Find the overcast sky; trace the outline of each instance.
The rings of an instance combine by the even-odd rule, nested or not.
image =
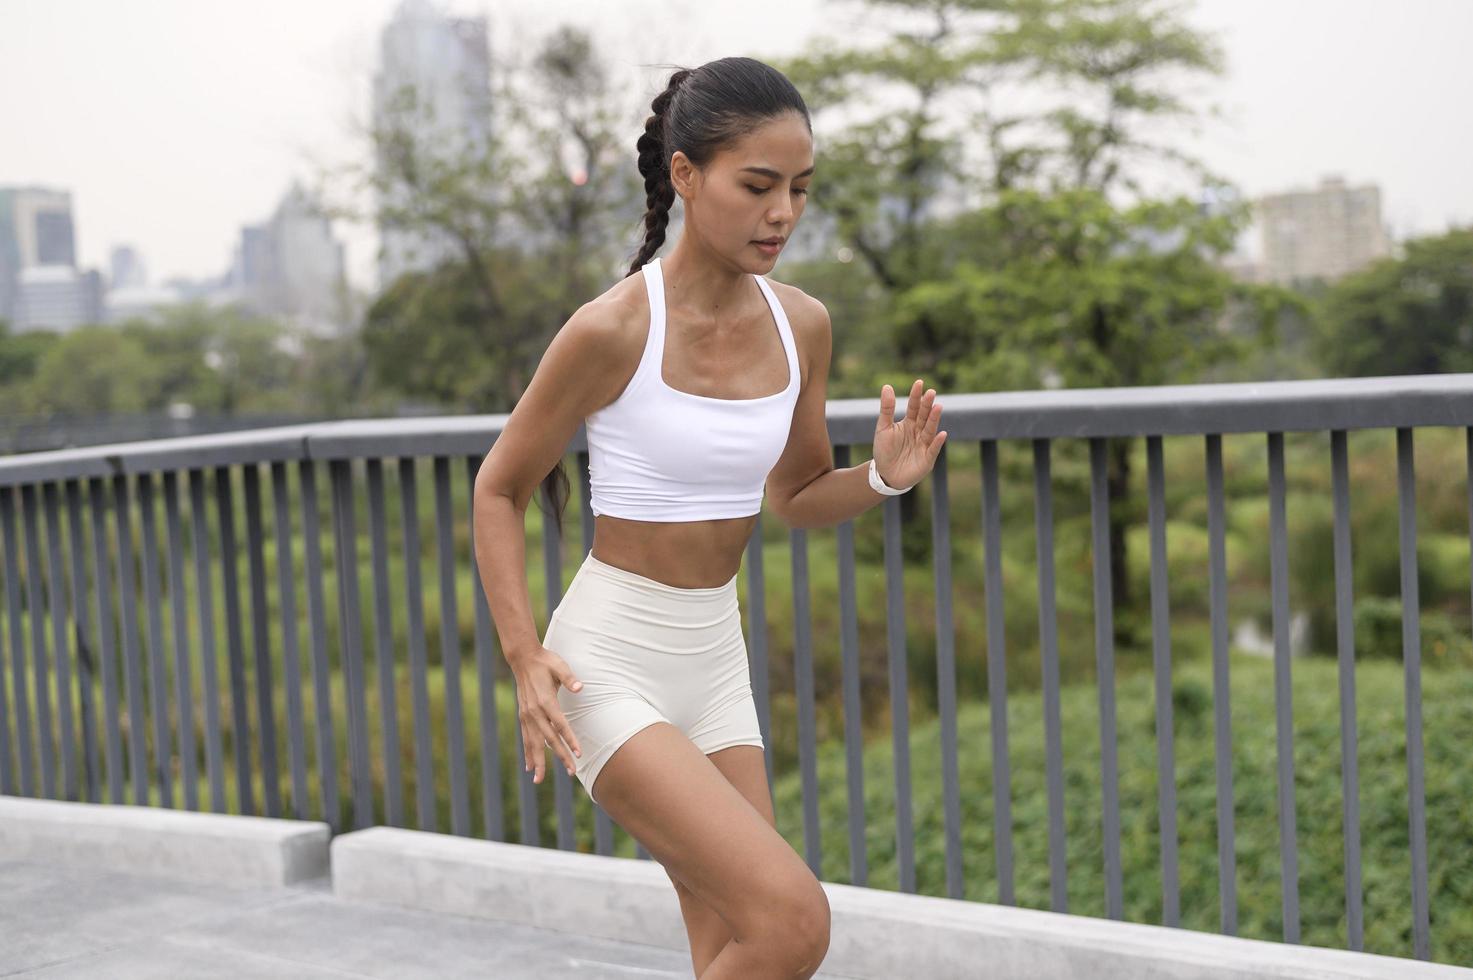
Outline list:
[[[293,177],[309,174],[308,159],[344,160],[354,147],[347,120],[364,114],[379,32],[399,0],[0,0],[0,184],[39,184],[72,192],[80,263],[105,271],[111,247],[128,242],[140,248],[154,283],[175,275],[212,276],[225,271],[241,225],[265,219]],[[1183,0],[1192,22],[1217,34],[1228,56],[1227,76],[1203,91],[1227,116],[1185,147],[1251,195],[1313,186],[1327,173],[1381,185],[1385,218],[1396,238],[1473,222],[1473,138],[1468,96],[1473,90],[1473,0]],[[819,0],[745,0],[741,4],[690,0],[499,0],[495,3],[440,0],[439,6],[456,14],[487,14],[494,47],[571,22],[594,32],[606,57],[626,74],[634,91],[663,77],[650,63],[696,64],[730,54],[777,57],[797,52],[818,32],[841,34],[865,9],[856,3]],[[362,286],[372,283],[374,241],[366,231],[345,228],[350,276]]]

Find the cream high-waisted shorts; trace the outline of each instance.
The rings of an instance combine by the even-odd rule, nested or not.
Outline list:
[[[557,700],[579,744],[575,773],[594,803],[593,787],[600,771],[624,741],[652,723],[665,720],[685,733],[704,754],[737,744],[764,745],[751,685],[735,577],[721,586],[700,588],[676,587],[600,561],[588,552],[550,619],[542,645],[564,659],[583,686],[576,694],[560,685]]]

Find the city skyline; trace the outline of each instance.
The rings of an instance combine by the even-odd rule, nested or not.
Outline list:
[[[289,7],[273,0],[248,8],[158,0],[115,6],[73,0],[21,0],[0,11],[0,87],[33,95],[0,101],[0,184],[36,185],[71,192],[80,266],[107,269],[113,248],[129,244],[142,254],[153,280],[217,277],[227,270],[241,227],[261,220],[292,181],[309,176],[307,158],[341,162],[355,149],[346,121],[366,117],[379,34],[400,0],[341,0]],[[1456,92],[1473,89],[1473,68],[1456,55],[1456,45],[1473,32],[1473,6],[1422,1],[1400,9],[1397,18],[1369,16],[1371,4],[1308,0],[1292,5],[1204,0],[1184,9],[1191,24],[1215,32],[1228,55],[1227,75],[1214,83],[1193,82],[1197,105],[1222,104],[1226,119],[1203,121],[1203,135],[1180,143],[1251,196],[1313,189],[1326,175],[1381,187],[1386,224],[1397,239],[1473,222],[1473,190],[1461,177],[1473,160],[1473,133],[1450,124],[1460,110]],[[480,3],[435,3],[449,14],[489,18],[493,59],[512,36],[543,35],[561,22],[588,28],[635,95],[658,82],[666,63],[693,64],[732,53],[779,57],[799,52],[821,31],[835,32],[837,18],[864,16],[861,4],[747,3],[740,19],[720,5],[632,0],[615,5],[556,1],[506,8]],[[352,283],[363,289],[372,286],[376,239],[367,228],[342,227]],[[229,46],[201,44],[201,38],[230,36]],[[1250,235],[1241,249],[1257,252]]]

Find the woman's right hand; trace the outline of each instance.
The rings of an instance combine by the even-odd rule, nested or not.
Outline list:
[[[557,697],[559,684],[576,693],[583,686],[560,655],[542,646],[510,662],[515,677],[519,717],[523,742],[525,771],[535,771],[534,783],[541,783],[545,762],[544,748],[551,746],[571,776],[577,766],[573,756],[581,756],[581,749],[561,710]]]

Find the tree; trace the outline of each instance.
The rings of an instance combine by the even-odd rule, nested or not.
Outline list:
[[[207,353],[231,314],[210,309],[204,302],[195,301],[162,309],[156,321],[138,318],[120,324],[113,328],[137,344],[143,355],[147,373],[144,381],[149,391],[147,409],[161,410],[176,401],[202,408],[215,402],[214,394],[219,391],[215,373],[207,362]]]
[[[5,415],[18,415],[29,411],[30,382],[45,351],[59,341],[61,335],[51,330],[37,330],[15,333],[9,321],[0,320],[0,402],[6,406]]]
[[[1262,338],[1283,298],[1275,289],[1234,283],[1218,266],[1249,217],[1228,182],[1165,140],[1153,141],[1147,131],[1166,124],[1168,138],[1203,115],[1180,96],[1183,76],[1220,74],[1224,58],[1215,44],[1180,21],[1177,10],[1149,0],[869,0],[864,6],[897,22],[876,47],[846,46],[828,39],[783,66],[818,113],[861,110],[861,117],[825,139],[811,203],[836,215],[840,232],[889,295],[888,322],[895,352],[916,373],[965,390],[1002,386],[1148,384],[1190,377],[1247,341],[1218,327],[1241,319],[1254,321]],[[1131,604],[1125,552],[1130,480],[1129,445],[1117,439],[1109,445],[1113,595],[1124,608]],[[1144,191],[1141,165],[1152,158],[1176,165],[1202,184],[1198,196],[1154,199]],[[944,188],[982,204],[949,216],[940,213],[939,192]],[[1132,643],[1133,624],[1119,617],[1120,639]],[[1054,104],[1023,110],[1042,96],[1054,96]]]
[[[624,147],[617,94],[609,71],[585,33],[561,27],[528,55],[528,63],[499,62],[489,143],[478,145],[424,139],[421,116],[429,107],[408,88],[383,124],[365,128],[371,164],[357,164],[322,175],[324,201],[347,188],[371,190],[377,203],[369,213],[342,202],[326,206],[331,214],[449,238],[456,244],[454,260],[385,285],[365,317],[364,338],[371,375],[407,394],[479,411],[509,411],[524,390],[553,330],[602,287],[619,263],[611,247],[621,222],[635,226],[631,205],[641,200],[631,146]]]
[[[1158,77],[1176,73],[1221,73],[1223,56],[1215,46],[1148,0],[864,0],[861,5],[897,21],[877,47],[851,47],[826,37],[801,56],[775,63],[798,85],[815,116],[862,108],[861,119],[822,139],[823,166],[812,203],[838,216],[840,231],[888,289],[898,291],[937,272],[925,233],[939,192],[952,182],[981,201],[1013,188],[1141,191],[1136,164],[1152,157],[1170,160],[1212,185],[1228,183],[1167,142],[1155,143],[1138,133],[1153,123],[1171,121],[1173,134],[1198,114]],[[997,101],[1053,95],[1063,103],[1026,112],[1002,110]]]
[[[1330,285],[1316,308],[1314,331],[1319,358],[1328,372],[1343,376],[1426,374],[1473,371],[1473,225],[1406,241],[1404,258],[1385,258]]]
[[[1004,191],[995,205],[964,216],[936,233],[958,252],[948,278],[918,285],[896,302],[894,324],[903,334],[924,318],[933,323],[933,375],[956,390],[1026,389],[1044,383],[1040,364],[1074,386],[1103,387],[1166,384],[1246,351],[1258,338],[1229,328],[1222,313],[1230,305],[1256,302],[1260,291],[1234,279],[1212,259],[1228,251],[1247,218],[1243,209],[1203,215],[1195,203],[1181,198],[1116,207],[1095,189],[1075,189],[1054,193],[1020,190]]]
[[[26,410],[30,414],[75,414],[141,412],[148,407],[150,392],[147,355],[137,339],[106,325],[84,325],[64,333],[40,357],[29,386]]]

